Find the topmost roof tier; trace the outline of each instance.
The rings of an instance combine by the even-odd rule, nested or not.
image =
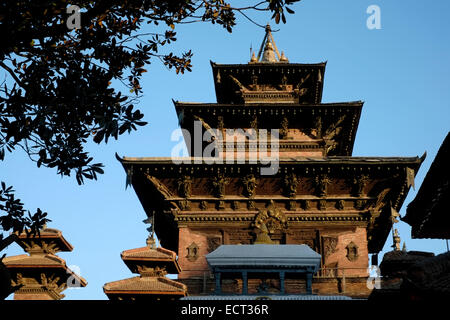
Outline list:
[[[217,102],[226,104],[243,103],[247,104],[262,103],[301,103],[316,104],[321,102],[323,86],[323,80],[326,62],[314,64],[291,64],[283,53],[279,53],[271,32],[270,26],[267,24],[264,38],[257,56],[253,53],[251,60],[248,64],[218,64],[211,62],[213,72]]]

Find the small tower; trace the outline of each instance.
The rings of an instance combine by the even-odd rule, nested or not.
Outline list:
[[[110,300],[176,300],[187,295],[187,286],[166,277],[168,273],[173,274],[177,274],[181,271],[176,259],[176,253],[160,247],[156,247],[154,239],[150,236],[147,240],[147,246],[140,248],[126,250],[121,253],[121,257],[124,262],[131,271],[140,275],[138,276],[117,281],[106,283],[103,288],[104,292]]]
[[[86,280],[76,274],[68,268],[65,261],[56,255],[57,252],[68,252],[73,250],[72,245],[63,237],[62,232],[56,229],[48,228],[44,226],[39,235],[29,236],[24,232],[19,235],[17,243],[29,254],[8,257],[3,260],[11,275],[13,286],[21,286],[14,294],[14,300],[61,300],[65,295],[61,293],[68,287],[85,287],[87,284]]]

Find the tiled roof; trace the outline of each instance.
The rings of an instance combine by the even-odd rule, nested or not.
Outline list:
[[[32,242],[49,242],[51,241],[57,244],[58,250],[56,251],[72,251],[73,247],[63,236],[61,231],[56,229],[50,228],[44,228],[39,231],[39,235],[31,236],[33,235],[27,235],[25,231],[18,235],[19,239],[17,242],[24,250],[28,250],[27,249],[25,244],[29,244]]]
[[[172,251],[162,248],[158,247],[157,249],[153,249],[149,247],[143,247],[139,248],[133,249],[123,251],[121,255],[122,259],[132,258],[133,260],[138,259],[147,259],[168,260],[176,260],[176,253]]]
[[[13,256],[4,258],[2,262],[3,262],[8,269],[13,270],[22,270],[27,269],[31,271],[38,269],[39,270],[43,268],[55,268],[61,274],[68,278],[72,275],[83,288],[87,285],[87,281],[83,278],[74,273],[72,270],[67,267],[65,260],[57,256],[51,254],[39,255],[31,255],[23,254],[21,255]]]
[[[40,265],[47,266],[56,266],[61,265],[65,266],[65,261],[61,258],[57,256],[49,254],[43,255],[32,255],[32,256],[25,254],[14,256],[4,258],[3,263],[8,267],[19,266],[36,266]]]
[[[176,259],[176,253],[170,250],[159,247],[155,249],[147,246],[145,247],[127,250],[121,253],[121,257],[130,270],[134,273],[140,273],[138,266],[143,266],[151,268],[158,267],[162,267],[169,273],[178,273],[181,271]]]
[[[186,285],[164,277],[135,277],[112,282],[106,283],[103,288],[106,294],[113,293],[118,293],[122,292],[135,293],[160,294],[165,292],[169,293],[186,295],[187,289]]]

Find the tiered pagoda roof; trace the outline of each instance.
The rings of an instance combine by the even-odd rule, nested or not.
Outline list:
[[[177,262],[175,252],[160,247],[156,248],[152,242],[145,247],[127,250],[121,253],[121,258],[132,272],[141,275],[139,276],[107,283],[103,287],[105,294],[112,300],[130,300],[153,299],[157,300],[164,299],[175,299],[186,296],[187,290],[185,285],[165,277],[169,273],[180,273],[180,268]]]
[[[176,158],[118,157],[127,174],[127,183],[132,185],[147,215],[155,219],[155,231],[161,244],[166,248],[177,252],[183,271],[179,279],[201,277],[208,269],[205,256],[222,244],[257,244],[259,231],[266,229],[266,243],[281,244],[305,244],[322,255],[321,267],[333,269],[342,266],[350,268],[354,275],[361,277],[361,288],[367,289],[363,277],[367,276],[367,254],[381,251],[392,227],[392,209],[400,210],[424,157],[353,157],[352,153],[363,105],[362,101],[322,103],[322,94],[326,63],[306,64],[290,63],[284,53],[279,54],[269,26],[260,49],[246,64],[218,64],[211,61],[217,103],[194,103],[174,101],[179,123],[184,136],[189,156]]]
[[[56,229],[48,228],[44,227],[37,235],[28,235],[24,232],[19,235],[17,242],[28,254],[6,257],[3,261],[11,274],[14,286],[22,286],[15,293],[14,299],[19,300],[51,299],[58,300],[64,297],[62,293],[68,286],[85,287],[87,284],[86,280],[75,273],[67,267],[65,260],[56,255],[57,252],[66,252],[74,250],[72,246],[63,236],[62,232]]]

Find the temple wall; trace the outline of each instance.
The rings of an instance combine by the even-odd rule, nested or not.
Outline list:
[[[207,234],[193,231],[189,228],[185,227],[180,227],[179,230],[178,262],[182,271],[179,275],[179,279],[195,276],[203,276],[204,272],[208,272],[209,268],[206,260],[206,256],[208,253],[208,245]],[[193,250],[195,245],[199,249]],[[192,245],[191,249],[188,248]]]
[[[351,231],[334,235],[337,239],[336,247],[334,252],[325,257],[324,266],[334,265],[338,268],[339,272],[338,276],[341,276],[342,270],[344,270],[346,276],[367,276],[367,269],[369,265],[368,252],[368,246],[367,242],[366,229],[358,226],[355,231]],[[356,247],[356,257],[348,253],[348,245]],[[326,236],[334,236],[331,232],[330,234],[323,234]]]

